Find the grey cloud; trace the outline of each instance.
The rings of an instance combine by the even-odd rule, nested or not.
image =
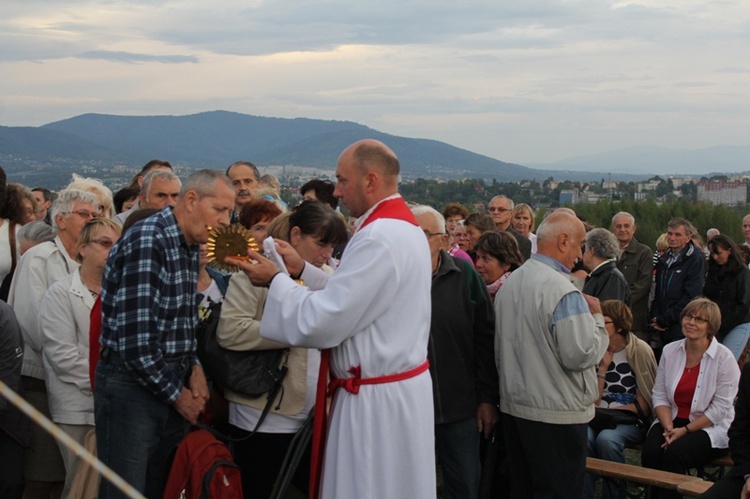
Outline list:
[[[156,62],[168,64],[191,63],[195,63],[200,62],[196,56],[188,55],[158,55],[142,54],[119,51],[94,50],[81,53],[75,56],[78,58],[85,59],[99,59],[120,62],[132,63],[147,62]]]

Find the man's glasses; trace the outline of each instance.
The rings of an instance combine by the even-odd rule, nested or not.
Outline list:
[[[492,207],[488,209],[491,212],[496,212],[503,213],[508,212],[513,210],[511,210],[506,208],[498,207]]]

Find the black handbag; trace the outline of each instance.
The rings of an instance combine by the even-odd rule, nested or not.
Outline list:
[[[641,428],[647,428],[650,422],[648,417],[646,417],[637,400],[634,403],[637,410],[638,414],[631,412],[633,411],[595,407],[595,416],[589,423],[589,427],[595,430],[615,429],[619,424],[635,425]]]
[[[276,394],[288,370],[287,363],[290,349],[279,349],[240,351],[229,350],[219,345],[216,335],[222,304],[219,302],[210,304],[200,321],[196,332],[198,357],[207,377],[223,388],[249,398],[257,398],[266,393]]]

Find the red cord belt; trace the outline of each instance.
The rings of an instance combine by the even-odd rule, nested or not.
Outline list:
[[[319,491],[324,449],[327,417],[326,410],[326,396],[332,396],[339,387],[353,394],[358,394],[360,385],[382,384],[400,381],[415,377],[429,369],[429,361],[425,360],[423,364],[409,370],[400,373],[366,378],[361,378],[361,366],[355,366],[347,370],[353,377],[332,379],[326,388],[330,350],[326,349],[321,352],[321,363],[319,375],[314,419],[309,497],[315,499],[319,498]]]

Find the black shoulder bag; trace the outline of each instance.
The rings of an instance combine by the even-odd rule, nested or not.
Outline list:
[[[222,302],[210,304],[199,324],[196,332],[198,357],[208,378],[217,383],[220,387],[249,398],[257,398],[268,392],[268,401],[258,426],[265,417],[280,389],[283,397],[282,383],[288,370],[287,363],[290,349],[281,349],[238,351],[230,350],[220,346],[216,336]]]

